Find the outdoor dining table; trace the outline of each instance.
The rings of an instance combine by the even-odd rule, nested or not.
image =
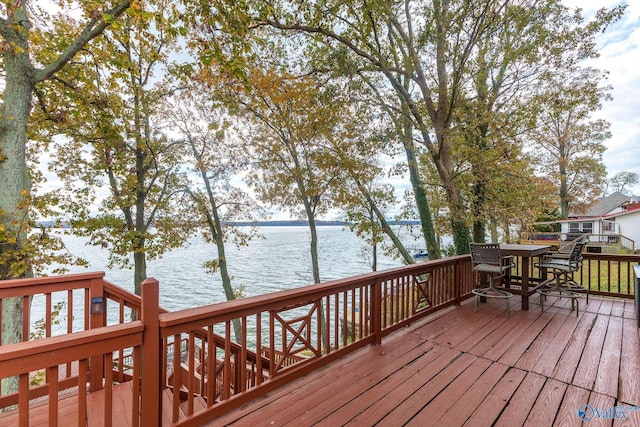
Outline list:
[[[520,294],[522,299],[522,310],[529,310],[529,296],[533,294],[535,290],[529,291],[529,285],[530,279],[529,275],[530,271],[530,259],[541,256],[550,250],[550,246],[546,245],[512,244],[500,244],[500,250],[502,255],[509,255],[516,256],[521,258],[521,285],[520,289],[511,289],[509,281],[506,283],[506,287],[510,288],[509,291],[516,294]]]

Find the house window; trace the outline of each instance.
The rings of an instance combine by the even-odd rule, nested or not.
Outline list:
[[[603,230],[603,232],[613,232],[614,230],[613,223],[608,221],[604,221],[602,224]]]
[[[587,233],[592,233],[593,231],[593,223],[591,222],[586,222],[582,223],[582,232]]]
[[[570,222],[569,225],[569,232],[573,233],[577,233],[580,232],[580,223],[576,222]]]

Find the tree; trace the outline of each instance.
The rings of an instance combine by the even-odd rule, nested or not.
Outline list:
[[[256,2],[237,2],[226,23],[229,28],[244,22],[250,27],[270,26],[290,35],[308,34],[309,54],[324,53],[328,49],[350,55],[351,63],[373,75],[384,77],[397,96],[406,104],[416,140],[426,151],[437,173],[446,198],[455,246],[458,253],[467,252],[470,238],[467,205],[461,193],[461,183],[455,169],[458,161],[452,129],[461,104],[466,103],[471,61],[481,42],[505,29],[504,11],[515,3],[503,0],[441,1],[375,1],[364,3],[357,1],[329,1],[310,3],[265,1]],[[576,23],[575,17],[564,15],[565,19],[545,21],[539,24],[546,29],[555,26],[570,26]],[[558,60],[557,51],[567,47],[556,45],[538,45],[540,54],[551,53],[552,61]],[[600,23],[589,23],[573,33],[589,36]],[[575,50],[580,52],[593,50],[593,40],[588,37],[583,45],[574,45]],[[601,11],[596,22],[621,13],[623,6],[611,12]],[[567,10],[557,1],[543,2],[543,8]],[[540,3],[523,0],[515,4],[525,9],[536,8]]]
[[[425,148],[438,173],[447,199],[455,245],[459,253],[467,252],[470,239],[464,208],[453,170],[454,156],[449,136],[455,109],[460,99],[467,63],[479,36],[485,32],[495,30],[497,11],[504,5],[498,1],[454,2],[435,2],[428,4],[417,2],[370,2],[364,5],[357,2],[342,1],[316,4],[301,11],[291,5],[279,8],[272,4],[260,10],[267,11],[259,19],[274,27],[285,30],[303,31],[329,44],[344,46],[354,55],[367,63],[372,71],[383,74],[399,97],[406,103],[411,121],[420,142]],[[407,87],[403,79],[411,82]]]
[[[636,173],[624,171],[616,174],[609,180],[609,183],[612,188],[612,192],[620,192],[625,194],[629,194],[631,190],[629,188],[625,189],[626,186],[630,187],[638,184],[639,180],[639,175]]]
[[[216,82],[195,79],[196,84],[184,89],[174,102],[167,103],[165,107],[166,114],[172,126],[179,133],[178,140],[182,142],[184,165],[188,165],[194,174],[189,173],[188,185],[184,190],[190,197],[190,215],[182,220],[189,219],[193,224],[205,224],[203,235],[205,241],[215,244],[216,256],[205,265],[210,272],[219,272],[222,282],[222,286],[227,300],[234,300],[241,294],[240,289],[232,286],[231,278],[228,267],[225,244],[230,237],[237,246],[246,245],[248,241],[256,232],[255,228],[245,232],[233,225],[234,221],[254,221],[260,210],[245,192],[231,185],[231,178],[242,171],[249,161],[243,146],[232,139],[228,132],[229,121],[223,118],[222,107],[207,99],[207,95],[217,98],[213,91],[202,89],[216,87]],[[234,331],[237,343],[241,338],[241,327],[239,319],[233,319]]]
[[[328,211],[334,204],[333,188],[341,185],[345,178],[344,170],[331,154],[332,147],[339,141],[346,143],[354,138],[348,131],[348,109],[343,108],[344,100],[334,87],[319,84],[310,76],[295,76],[283,70],[276,71],[268,67],[250,70],[251,93],[247,96],[242,96],[239,102],[247,117],[253,117],[250,144],[255,157],[257,167],[248,172],[248,181],[255,189],[261,200],[288,210],[295,216],[304,218],[308,221],[311,238],[310,247],[313,280],[315,284],[321,282],[318,254],[317,218]],[[323,327],[322,341],[325,348],[329,346],[329,337]],[[321,303],[318,308],[319,319],[324,323],[324,309]]]
[[[105,4],[80,1],[79,17],[73,28],[66,27],[64,32],[58,32],[56,26],[47,34],[56,41],[46,62],[35,62],[31,56],[31,42],[34,29],[32,11],[38,18],[42,16],[49,17],[36,7],[30,7],[28,0],[18,0],[5,3],[0,9],[0,38],[2,45],[1,67],[4,72],[4,84],[2,96],[2,115],[0,119],[0,261],[0,279],[30,276],[29,264],[22,261],[33,256],[32,248],[25,247],[25,242],[30,226],[31,183],[27,169],[26,149],[27,141],[27,125],[31,111],[33,94],[37,85],[52,78],[75,57],[77,53],[99,35],[129,9],[132,0],[112,1]],[[3,319],[9,319],[2,326],[2,344],[22,341],[22,319],[23,308],[21,299],[9,299],[2,302]],[[13,379],[2,383],[2,393],[16,388],[18,383]],[[17,269],[10,267],[17,264],[25,267]],[[48,22],[37,19],[34,22]]]
[[[459,180],[468,184],[461,187],[466,194],[466,188],[473,189],[463,198],[468,201],[473,220],[473,241],[484,242],[489,228],[496,239],[495,215],[501,212],[508,213],[518,222],[531,216],[531,211],[518,203],[517,194],[539,194],[532,190],[535,183],[528,153],[523,152],[524,143],[521,136],[530,128],[538,111],[534,102],[542,100],[533,96],[535,88],[551,73],[566,69],[566,64],[574,64],[586,58],[597,57],[594,37],[619,16],[621,9],[603,11],[589,23],[585,23],[579,13],[575,13],[553,0],[531,3],[525,2],[511,2],[499,11],[501,24],[497,31],[480,35],[468,62],[468,84],[464,87],[463,98],[458,104],[451,134],[458,157]],[[508,223],[502,223],[503,229],[508,233]]]
[[[255,188],[261,200],[286,209],[296,216],[308,220],[311,237],[312,273],[315,284],[321,281],[318,260],[316,221],[318,216],[328,211],[333,202],[331,194],[332,187],[344,179],[344,173],[338,162],[330,156],[331,140],[338,140],[345,135],[337,133],[341,118],[340,102],[335,99],[340,95],[327,87],[321,87],[310,77],[291,75],[284,71],[278,72],[272,69],[254,69],[251,74],[252,93],[240,100],[241,107],[247,113],[246,118],[253,117],[250,142],[258,166],[248,174],[249,183]]]
[[[414,129],[409,108],[407,102],[386,87],[380,75],[370,74],[370,67],[365,63],[357,58],[348,58],[345,48],[340,47],[336,49],[315,47],[315,54],[310,57],[310,62],[313,70],[320,71],[337,79],[348,79],[351,83],[358,81],[357,85],[361,87],[359,98],[360,102],[368,104],[373,111],[380,111],[385,114],[393,130],[389,131],[386,137],[385,152],[393,151],[396,156],[395,149],[388,148],[396,144],[401,146],[407,159],[404,168],[408,171],[416,209],[419,217],[423,236],[428,252],[433,259],[440,258],[440,248],[436,238],[430,206],[425,185],[420,172],[420,166],[418,161],[419,151],[414,140]],[[383,229],[396,244],[397,249],[408,264],[414,261],[394,235],[388,233],[392,228],[383,225]],[[410,85],[410,80],[398,74],[398,79],[402,81],[408,91]],[[379,219],[383,224],[385,219]]]
[[[52,118],[54,132],[64,133],[69,139],[56,145],[56,157],[53,167],[63,181],[70,196],[64,206],[77,234],[89,236],[92,243],[106,247],[110,250],[110,265],[129,266],[132,257],[134,270],[134,290],[139,296],[142,282],[146,279],[146,259],[158,257],[165,251],[182,244],[187,234],[186,225],[180,218],[182,191],[178,145],[169,141],[161,126],[159,104],[173,89],[168,75],[164,81],[158,76],[166,73],[176,38],[172,28],[175,21],[170,1],[149,1],[141,11],[149,20],[135,16],[124,19],[107,32],[99,45],[87,50],[50,85],[39,93],[40,101],[56,109],[57,115]],[[100,191],[104,185],[109,192]]]
[[[590,120],[590,116],[601,107],[601,102],[609,98],[609,88],[600,86],[600,82],[603,77],[602,73],[588,68],[567,67],[566,70],[549,76],[538,96],[539,109],[536,124],[529,135],[536,148],[540,171],[555,181],[561,217],[566,218],[571,207],[575,212],[584,211],[592,201],[599,196],[607,172],[602,162],[602,154],[605,150],[604,141],[610,137],[609,124],[606,120]]]
[[[378,158],[380,144],[375,142],[371,139],[361,139],[352,145],[338,143],[333,146],[332,154],[349,177],[344,184],[336,188],[336,198],[339,205],[345,209],[350,229],[370,244],[373,258],[372,263],[372,270],[377,270],[377,246],[384,242],[383,234],[387,235],[392,242],[396,252],[408,264],[415,263],[414,259],[404,246],[389,224],[385,215],[387,208],[395,202],[392,186],[376,182],[382,173]],[[355,123],[364,122],[369,113],[364,115],[361,120],[354,120]],[[362,130],[357,133],[363,138],[366,131]],[[390,247],[388,252],[393,251]]]

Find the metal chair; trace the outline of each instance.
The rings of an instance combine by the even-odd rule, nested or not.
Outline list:
[[[497,288],[495,284],[505,277],[512,267],[512,256],[501,256],[499,244],[470,243],[470,250],[474,271],[482,273],[486,273],[489,277],[489,287],[479,287],[472,290],[472,292],[475,296],[475,311],[477,312],[480,299],[481,297],[505,299],[507,314],[510,318],[510,312],[509,299],[514,295],[503,289]]]
[[[579,292],[583,292],[586,296],[586,303],[589,304],[589,288],[578,283],[574,280],[573,275],[580,267],[582,263],[582,254],[589,242],[589,238],[587,234],[585,234],[569,242],[565,242],[564,245],[561,244],[556,252],[550,252],[543,257],[542,263],[549,263],[566,265],[570,271],[568,271],[565,277],[565,282],[564,286],[569,288],[574,291]],[[570,259],[577,243],[583,245],[578,259],[570,260]]]
[[[572,310],[575,308],[577,317],[579,310],[579,303],[578,298],[586,293],[588,299],[588,290],[580,285],[572,279],[571,275],[580,268],[582,261],[582,254],[587,244],[587,240],[580,238],[575,241],[568,256],[559,256],[553,253],[544,256],[538,268],[545,269],[553,275],[553,279],[548,279],[541,283],[537,291],[540,295],[540,302],[542,310],[544,310],[544,302],[547,296],[553,296],[561,298],[571,298]]]

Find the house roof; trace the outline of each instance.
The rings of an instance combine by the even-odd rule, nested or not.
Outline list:
[[[596,202],[586,214],[579,214],[571,213],[567,216],[570,218],[579,218],[602,217],[608,214],[625,203],[630,201],[631,197],[620,192],[616,192],[608,196],[599,198]]]
[[[606,215],[602,218],[608,219],[606,218],[612,218],[621,216],[629,214],[636,214],[640,213],[640,203],[630,203],[624,211]]]

